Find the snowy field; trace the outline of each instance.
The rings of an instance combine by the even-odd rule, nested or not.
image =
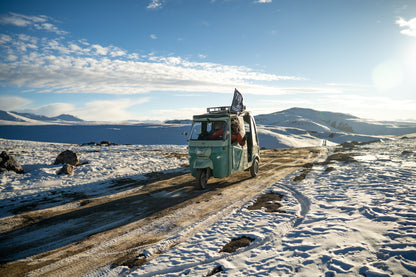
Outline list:
[[[23,168],[26,174],[17,174],[13,172],[5,172],[0,175],[0,217],[12,215],[10,211],[37,199],[40,204],[43,199],[48,199],[47,205],[51,205],[51,199],[54,206],[75,200],[69,196],[81,194],[86,197],[97,197],[113,193],[112,186],[114,180],[121,179],[141,180],[145,179],[147,174],[154,172],[162,172],[166,173],[185,169],[181,166],[188,163],[186,146],[180,145],[141,145],[81,146],[73,144],[34,142],[28,141],[0,139],[0,150],[10,153]],[[81,163],[86,164],[75,167],[73,175],[57,175],[56,173],[63,165],[52,165],[59,153],[68,149],[77,153]],[[181,154],[180,159],[170,154],[173,152]],[[49,207],[40,205],[36,208],[45,208]]]
[[[324,158],[314,163],[311,169],[301,168],[276,183],[267,191],[282,194],[280,213],[248,209],[257,199],[252,200],[194,236],[163,254],[152,259],[141,268],[115,267],[109,266],[98,271],[91,276],[206,276],[210,273],[220,276],[416,276],[416,133],[403,138],[392,139],[359,146],[338,152],[334,146],[329,148],[331,154],[341,153],[353,158],[356,162],[333,161],[325,163]],[[0,148],[9,152],[23,167],[26,173],[22,175],[8,172],[0,174],[0,217],[12,215],[12,209],[34,200],[55,199],[57,205],[71,201],[70,195],[81,193],[88,197],[100,196],[114,193],[111,180],[124,179],[140,180],[146,178],[146,174],[154,172],[172,172],[186,170],[182,167],[187,161],[186,145],[152,145],[82,146],[71,144],[34,142],[0,139]],[[77,152],[81,162],[87,163],[75,168],[74,176],[55,175],[61,166],[52,164],[59,153],[68,149]],[[232,240],[244,236],[254,240],[250,245],[233,253],[219,252],[223,246]],[[304,175],[298,182],[294,178]],[[172,157],[171,152],[180,154]],[[49,208],[41,205],[36,208]]]
[[[416,134],[405,138],[363,145],[342,153],[354,158],[357,162],[334,161],[330,163],[315,163],[311,170],[300,169],[274,185],[270,190],[284,195],[281,210],[286,213],[269,213],[262,210],[247,210],[255,199],[185,242],[157,257],[143,267],[132,270],[126,267],[108,268],[101,273],[106,275],[135,276],[206,276],[210,273],[216,273],[216,276],[391,276],[416,276]],[[222,247],[231,240],[244,236],[254,239],[252,244],[233,253],[219,252]],[[307,171],[306,178],[298,182],[292,180],[301,174]]]

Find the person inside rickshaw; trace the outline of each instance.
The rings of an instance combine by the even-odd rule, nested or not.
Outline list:
[[[213,123],[213,132],[211,136],[208,138],[211,140],[217,140],[222,139],[224,138],[226,123],[221,121],[217,121]]]
[[[247,138],[245,134],[243,138],[241,135],[240,130],[240,124],[238,118],[232,118],[231,125],[231,142],[232,144],[236,142],[236,141],[240,144],[238,145],[244,146]]]

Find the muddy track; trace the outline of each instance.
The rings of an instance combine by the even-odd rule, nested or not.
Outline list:
[[[255,178],[250,178],[250,172],[242,172],[223,179],[210,179],[207,190],[201,191],[194,188],[195,180],[189,173],[171,177],[162,176],[157,180],[144,184],[138,184],[141,189],[135,188],[112,195],[94,199],[85,199],[70,205],[23,213],[15,216],[0,220],[3,230],[0,236],[0,246],[2,250],[0,254],[0,276],[42,275],[79,276],[108,265],[117,265],[140,266],[157,255],[164,252],[198,232],[253,198],[292,171],[317,157],[325,149],[317,148],[294,148],[290,149],[262,150],[259,175]]]

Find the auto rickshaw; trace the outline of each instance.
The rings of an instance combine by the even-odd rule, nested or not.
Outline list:
[[[208,180],[211,176],[218,178],[226,177],[234,173],[249,169],[252,177],[257,176],[259,168],[259,143],[255,121],[251,113],[245,110],[245,105],[240,111],[236,111],[231,107],[219,107],[207,108],[207,113],[200,115],[194,115],[189,138],[189,158],[191,174],[197,179],[196,187],[202,189],[206,188]]]

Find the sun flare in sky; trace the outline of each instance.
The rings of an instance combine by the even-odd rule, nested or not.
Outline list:
[[[407,69],[410,73],[411,74],[415,77],[416,77],[416,42],[415,42],[409,50],[407,56],[408,54],[408,58],[406,63]]]
[[[373,72],[373,79],[374,85],[377,89],[382,91],[385,90],[390,90],[400,86],[403,81],[403,74],[401,66],[397,62],[390,60],[391,61],[386,61],[376,66]]]

